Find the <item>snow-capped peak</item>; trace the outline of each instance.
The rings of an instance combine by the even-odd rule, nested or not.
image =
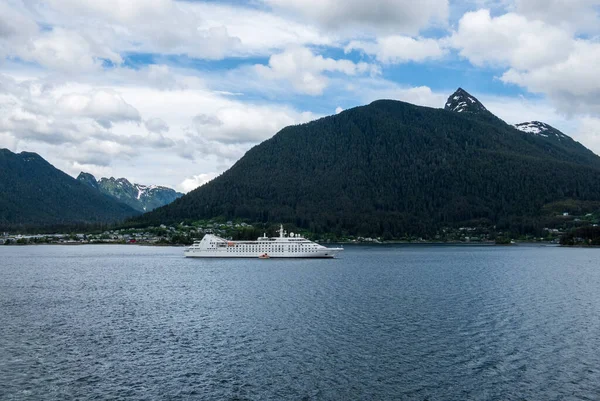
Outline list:
[[[567,136],[551,126],[545,123],[537,121],[532,121],[516,124],[514,126],[515,128],[523,132],[547,138],[550,137],[555,137],[559,139],[568,137]]]
[[[135,184],[135,188],[136,187],[138,191],[137,198],[138,200],[143,196],[147,194],[153,190],[157,188],[161,188],[160,186],[154,185],[148,185],[150,186],[139,184]]]
[[[451,95],[448,99],[443,109],[459,113],[465,112],[474,113],[487,112],[487,110],[478,100],[463,89],[458,87],[458,90]]]

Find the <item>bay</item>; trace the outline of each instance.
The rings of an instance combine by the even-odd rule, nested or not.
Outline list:
[[[183,248],[105,245],[0,247],[0,400],[146,399],[293,400],[591,400],[600,398],[600,249],[577,249],[531,246],[350,246],[335,260],[184,259]]]

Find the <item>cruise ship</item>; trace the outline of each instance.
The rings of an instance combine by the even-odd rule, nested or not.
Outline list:
[[[213,257],[236,258],[333,258],[344,248],[330,248],[317,244],[294,233],[287,234],[281,225],[278,237],[260,237],[255,241],[233,241],[225,239],[213,234],[206,234],[201,241],[196,241],[184,251],[185,257],[193,257],[208,258]]]

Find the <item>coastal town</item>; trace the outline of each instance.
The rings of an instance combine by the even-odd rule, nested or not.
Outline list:
[[[21,234],[5,232],[0,232],[0,245],[24,245],[47,244],[67,245],[90,244],[122,244],[163,246],[168,245],[189,245],[196,240],[200,240],[206,233],[213,233],[227,239],[254,239],[253,235],[261,230],[248,223],[239,221],[229,221],[221,222],[213,220],[209,220],[186,224],[153,226],[141,228],[115,228],[99,232],[79,233],[75,232],[65,233],[53,233]],[[562,228],[544,228],[543,235],[538,237],[530,235],[518,237],[487,227],[474,227],[442,228],[433,238],[413,237],[409,236],[400,238],[358,236],[327,234],[318,235],[313,233],[300,231],[305,237],[318,242],[361,243],[456,243],[507,244],[516,242],[559,243],[561,238],[568,232],[570,226],[581,221],[580,217],[572,217],[569,224]],[[584,242],[584,238],[574,238],[579,242]],[[597,227],[597,221],[591,225]]]

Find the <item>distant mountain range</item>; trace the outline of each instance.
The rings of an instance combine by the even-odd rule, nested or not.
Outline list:
[[[125,219],[167,204],[183,195],[167,187],[132,184],[126,179],[104,178],[97,181],[92,174],[82,173],[75,179],[54,167],[36,153],[22,152],[17,154],[5,149],[0,149],[0,231],[9,231],[13,230],[24,231],[32,229],[47,230],[69,230],[78,227],[84,229],[91,224],[106,224],[119,222]]]
[[[447,99],[444,109],[434,109],[391,100],[381,100],[308,123],[284,128],[272,138],[251,149],[230,169],[217,178],[168,205],[133,219],[132,224],[157,224],[218,217],[229,219],[242,218],[257,222],[288,223],[317,232],[328,232],[399,237],[406,235],[431,235],[446,226],[486,225],[516,232],[529,232],[542,227],[552,204],[600,201],[600,157],[566,135],[545,123],[534,121],[511,126],[492,114],[473,96],[460,88]]]
[[[136,210],[142,212],[146,212],[170,203],[184,195],[170,188],[161,186],[151,185],[132,184],[126,178],[102,178],[98,181],[94,176],[88,173],[81,172],[77,178],[78,181],[82,182],[106,195],[126,204]]]
[[[54,167],[36,153],[24,152],[16,154],[6,149],[0,149],[0,231],[23,230],[33,227],[51,230],[53,228],[60,229],[69,226],[117,222],[140,213],[136,210],[80,182]]]

